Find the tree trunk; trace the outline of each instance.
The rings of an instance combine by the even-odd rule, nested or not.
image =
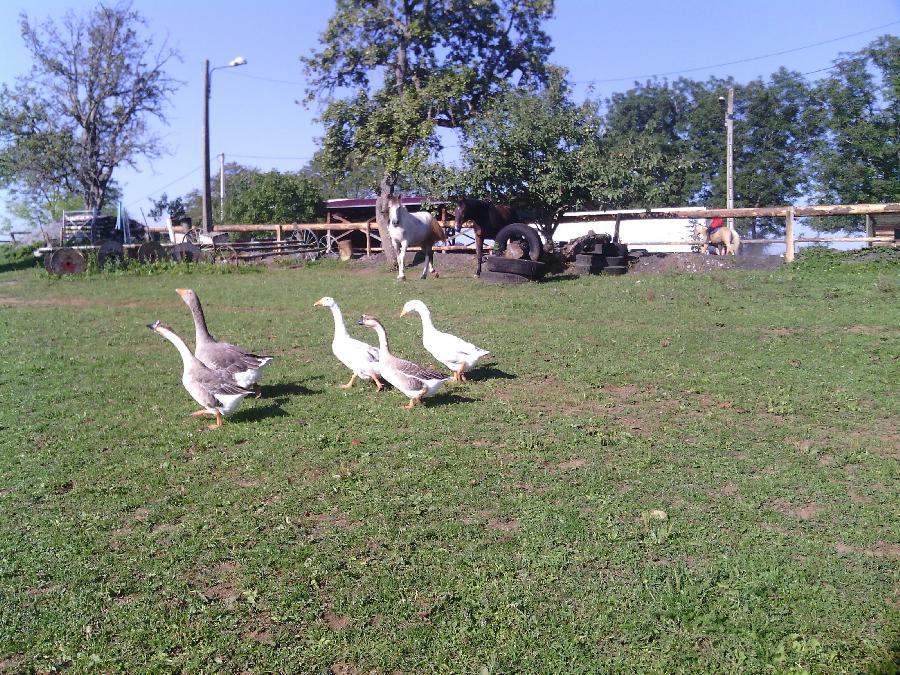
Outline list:
[[[393,191],[395,180],[393,176],[386,172],[381,179],[379,187],[379,195],[376,200],[376,220],[381,240],[381,247],[388,261],[391,263],[392,267],[396,267],[396,255],[388,231],[388,199],[393,195]]]

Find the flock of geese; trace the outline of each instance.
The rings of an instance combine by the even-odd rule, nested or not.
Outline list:
[[[182,384],[190,395],[202,407],[191,416],[214,416],[216,421],[209,429],[221,428],[224,416],[233,412],[245,397],[254,394],[259,398],[261,391],[258,381],[263,370],[274,357],[256,355],[230,343],[217,341],[209,332],[198,295],[192,289],[175,289],[192,313],[195,329],[195,349],[193,353],[183,340],[167,325],[158,320],[147,327],[170,341],[178,350],[183,362]],[[386,332],[381,322],[373,316],[365,314],[356,322],[374,330],[379,338],[377,347],[352,337],[347,330],[340,308],[333,298],[325,296],[313,305],[330,308],[334,321],[334,336],[331,346],[334,356],[352,372],[349,382],[337,386],[351,388],[357,379],[372,380],[379,391],[383,390],[385,380],[409,398],[406,410],[423,403],[423,399],[432,395],[451,377],[394,355],[390,351]],[[481,358],[490,353],[456,336],[435,329],[428,307],[421,300],[411,300],[404,304],[400,317],[415,311],[420,315],[423,328],[423,347],[452,372],[452,380],[465,381],[465,375]]]

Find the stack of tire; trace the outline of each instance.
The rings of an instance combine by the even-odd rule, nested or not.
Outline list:
[[[576,255],[575,265],[577,273],[581,275],[596,274],[601,274],[609,276],[616,276],[625,274],[628,269],[628,244],[612,243],[605,243],[597,247],[592,253],[582,253]]]
[[[547,270],[547,265],[539,260],[544,250],[539,236],[535,229],[525,224],[515,223],[506,226],[499,231],[495,239],[495,247],[499,254],[488,256],[485,261],[486,271],[481,271],[480,280],[488,282],[510,284],[535,281],[543,277]],[[521,251],[521,257],[509,256],[511,250]],[[509,246],[514,241],[516,246]]]

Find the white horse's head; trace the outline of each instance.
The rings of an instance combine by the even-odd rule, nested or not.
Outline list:
[[[399,223],[401,209],[404,209],[401,200],[399,196],[395,197],[392,196],[388,198],[388,218],[390,226],[397,227]]]
[[[693,229],[693,237],[696,239],[701,239],[705,240],[707,235],[707,226],[702,223],[695,223]]]

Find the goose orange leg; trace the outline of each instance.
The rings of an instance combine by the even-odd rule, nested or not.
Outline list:
[[[349,382],[345,384],[343,384],[337,385],[341,388],[347,389],[352,387],[354,384],[357,378],[357,374],[355,373],[354,372]]]
[[[223,425],[223,417],[220,411],[216,410],[215,412],[216,422],[208,426],[208,430],[213,430],[219,428]]]
[[[385,386],[382,381],[378,378],[378,376],[373,374],[372,378],[377,388],[377,391],[381,391],[384,387]]]
[[[255,398],[257,399],[261,398],[262,394],[262,390],[259,384],[254,383],[252,386],[253,391],[255,391]]]

